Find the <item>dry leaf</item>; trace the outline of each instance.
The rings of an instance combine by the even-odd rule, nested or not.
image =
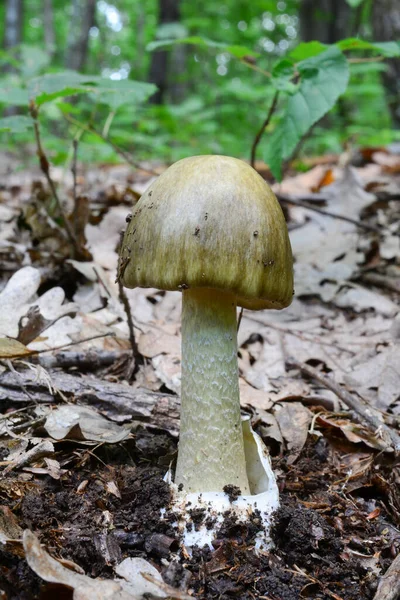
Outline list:
[[[108,420],[89,407],[68,405],[61,406],[52,411],[47,418],[44,426],[49,435],[55,440],[70,439],[92,441],[108,443],[116,443],[128,438],[130,434],[130,427],[122,426]]]
[[[292,403],[284,403],[276,410],[275,415],[284,439],[286,441],[289,452],[288,463],[292,464],[299,456],[308,436],[308,432],[312,417],[312,412],[297,401]]]

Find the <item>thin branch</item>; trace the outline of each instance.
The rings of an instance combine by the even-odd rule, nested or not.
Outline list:
[[[270,72],[266,71],[259,67],[255,64],[244,58],[242,58],[238,61],[245,65],[249,68],[263,75],[268,78],[272,78],[272,74]]]
[[[400,435],[392,428],[387,425],[383,422],[383,417],[380,411],[370,405],[363,399],[351,394],[329,378],[325,376],[317,370],[306,364],[298,361],[291,357],[288,361],[289,365],[299,369],[303,373],[322,384],[322,385],[336,394],[344,403],[349,408],[355,412],[360,417],[377,431],[381,431],[385,436],[389,448],[394,449],[396,454],[400,453]]]
[[[76,217],[77,211],[77,160],[78,140],[74,138],[73,143],[73,156],[71,170],[73,177],[73,189],[74,209],[74,214]]]
[[[380,580],[376,594],[373,600],[397,600],[400,596],[400,554],[398,554],[388,569]]]
[[[143,364],[143,358],[140,353],[136,340],[132,315],[130,306],[129,301],[126,294],[121,281],[118,282],[119,297],[124,307],[127,317],[128,326],[129,330],[129,335],[133,358],[134,360],[134,365],[129,377],[133,377],[137,373],[140,364]]]
[[[266,128],[269,124],[273,114],[275,111],[279,95],[279,91],[276,91],[274,96],[266,118],[263,123],[256,135],[252,145],[250,163],[253,168],[255,167],[255,163],[257,147]]]
[[[378,228],[368,224],[362,223],[362,222],[343,215],[334,213],[314,206],[310,203],[305,200],[295,199],[285,195],[278,193],[276,195],[279,201],[284,203],[302,207],[307,209],[329,217],[334,218],[348,222],[353,224],[360,228],[377,233],[381,234],[382,230]]]
[[[238,332],[242,321],[243,313],[244,310],[243,307],[241,307],[238,319],[237,326],[237,332]]]
[[[75,236],[62,205],[57,192],[56,187],[50,175],[50,165],[42,146],[38,116],[39,109],[32,101],[29,108],[31,116],[33,120],[35,136],[37,148],[37,153],[41,169],[45,176],[54,198],[59,212],[63,220],[63,224],[74,253],[80,254]]]
[[[75,119],[69,115],[63,114],[64,118],[70,123],[89,133],[93,134],[100,138],[103,141],[111,146],[117,154],[119,154],[125,161],[136,169],[140,169],[150,174],[158,177],[161,174],[151,169],[149,169],[144,167],[130,157],[128,153],[115,144],[110,138],[106,137],[99,131],[90,125],[86,125]]]

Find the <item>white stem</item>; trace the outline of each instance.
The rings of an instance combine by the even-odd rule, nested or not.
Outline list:
[[[180,437],[175,484],[182,484],[186,492],[222,491],[225,485],[230,484],[238,486],[243,494],[248,494],[250,490],[247,476],[241,422],[238,378],[236,301],[234,294],[205,289],[183,291],[182,324],[182,366],[181,421]]]

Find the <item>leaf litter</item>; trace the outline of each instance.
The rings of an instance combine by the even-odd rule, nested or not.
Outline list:
[[[88,246],[84,260],[71,259],[63,231],[51,217],[49,193],[36,170],[4,175],[0,201],[0,398],[2,407],[0,425],[0,590],[14,598],[36,598],[56,585],[73,590],[74,598],[142,598],[147,592],[156,597],[265,598],[296,600],[305,597],[380,600],[400,550],[400,473],[396,453],[382,441],[383,427],[399,430],[400,392],[399,255],[399,175],[397,154],[364,151],[364,167],[349,166],[347,157],[334,157],[302,174],[288,177],[274,189],[285,207],[295,259],[296,297],[287,311],[244,312],[239,331],[240,403],[270,448],[283,502],[275,521],[275,550],[258,556],[252,548],[251,534],[231,526],[215,550],[199,549],[190,558],[180,549],[170,522],[160,519],[159,509],[167,503],[168,489],[161,479],[175,455],[179,423],[180,362],[180,293],[126,289],[139,356],[130,354],[132,332],[115,281],[119,236],[130,208],[150,182],[148,174],[120,165],[89,169],[78,181],[90,192],[87,212],[80,212],[82,240]],[[342,399],[348,394],[371,407],[381,426],[375,428]],[[71,201],[71,177],[58,169],[52,174]],[[140,359],[133,381],[132,364]]]

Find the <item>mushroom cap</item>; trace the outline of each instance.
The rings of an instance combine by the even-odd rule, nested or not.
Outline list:
[[[255,170],[243,161],[226,156],[206,155],[183,159],[169,167],[144,193],[136,205],[124,237],[120,253],[118,277],[126,287],[153,287],[166,290],[184,290],[190,288],[211,288],[235,293],[238,305],[248,309],[283,308],[291,303],[293,292],[293,265],[291,248],[283,212],[272,190]]]

